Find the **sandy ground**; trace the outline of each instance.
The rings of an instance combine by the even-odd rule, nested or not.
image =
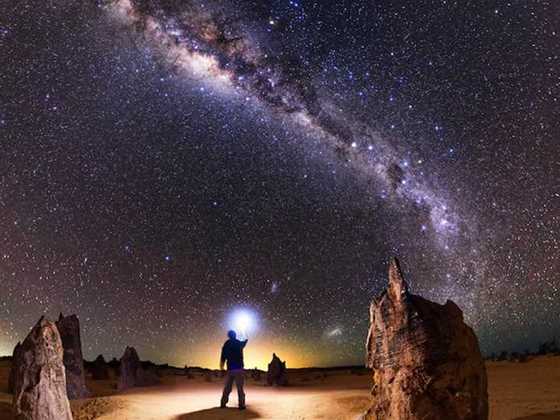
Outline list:
[[[266,387],[260,382],[250,380],[246,390],[248,408],[244,412],[234,408],[237,401],[234,390],[230,403],[233,408],[223,409],[217,408],[221,390],[221,378],[213,377],[210,382],[201,375],[190,379],[172,374],[166,375],[161,386],[135,389],[125,393],[116,394],[114,390],[115,381],[89,381],[88,384],[97,397],[89,399],[71,402],[75,420],[91,420],[95,419],[112,420],[126,420],[251,419],[355,419],[365,410],[369,403],[370,374],[343,370],[323,372],[291,372],[292,386],[280,389]],[[526,363],[494,362],[487,364],[489,380],[490,417],[493,420],[560,420],[560,357],[538,357]],[[7,377],[10,365],[3,361],[0,365],[0,420],[11,420],[11,395],[7,394]]]
[[[535,358],[526,363],[498,362],[491,362],[487,364],[489,387],[490,419],[497,420],[515,419],[520,420],[560,420],[560,356],[552,357],[544,356]]]

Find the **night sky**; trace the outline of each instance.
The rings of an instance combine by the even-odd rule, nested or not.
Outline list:
[[[127,344],[135,346],[144,360],[216,367],[231,312],[244,307],[259,319],[246,354],[248,365],[264,366],[275,350],[291,367],[363,363],[370,300],[385,288],[388,257],[398,255],[412,291],[439,302],[455,300],[477,332],[483,352],[531,349],[560,332],[560,3],[556,1],[348,0],[334,1],[48,0],[0,0],[0,354],[9,354],[41,315],[78,314],[86,358],[120,356]]]

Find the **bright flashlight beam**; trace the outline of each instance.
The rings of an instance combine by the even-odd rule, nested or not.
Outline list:
[[[242,333],[246,333],[248,328],[250,325],[250,319],[248,315],[244,313],[239,316],[238,323],[238,327]]]
[[[249,334],[255,330],[256,326],[256,316],[247,310],[237,310],[233,315],[231,320],[231,324],[234,330],[242,337],[247,338]]]

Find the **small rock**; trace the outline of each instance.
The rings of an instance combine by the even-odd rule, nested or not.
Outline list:
[[[255,381],[260,382],[262,378],[261,371],[256,368],[251,371],[251,378]]]
[[[286,362],[281,361],[279,357],[273,352],[273,356],[272,361],[268,364],[267,379],[267,384],[271,386],[273,385],[280,386],[286,386],[288,382],[287,379]]]
[[[156,374],[152,369],[148,370],[143,369],[138,355],[136,351],[133,347],[126,347],[125,351],[120,361],[120,375],[118,383],[118,390],[125,390],[129,388],[141,386],[149,386],[158,384],[160,382]]]
[[[109,367],[104,358],[103,355],[99,355],[94,361],[91,366],[90,370],[92,375],[92,379],[97,380],[107,380],[110,378],[109,371]]]

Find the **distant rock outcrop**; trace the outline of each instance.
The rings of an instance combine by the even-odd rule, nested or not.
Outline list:
[[[422,419],[441,420],[487,420],[488,414],[487,378],[477,339],[472,329],[464,323],[461,310],[451,301],[441,305],[409,293],[397,260],[393,259],[390,264],[388,289],[372,302],[370,310],[370,327],[367,342],[367,365],[374,370],[372,391],[374,404],[365,415],[365,419],[386,420],[418,420]]]
[[[119,360],[115,357],[114,357],[107,363],[109,367],[110,368],[114,371],[117,376],[120,375],[120,360]]]
[[[79,321],[76,315],[65,316],[61,313],[56,324],[61,338],[64,351],[64,362],[66,374],[67,393],[69,399],[77,399],[86,398],[92,395],[85,385],[85,375],[81,344],[80,329]]]
[[[103,355],[98,355],[98,356],[91,365],[90,370],[92,377],[92,379],[97,380],[108,380],[110,377],[109,371],[109,367],[104,358]]]
[[[136,351],[133,347],[126,347],[125,351],[120,361],[120,375],[118,383],[118,390],[125,390],[129,388],[141,386],[149,386],[158,384],[160,381],[153,369],[143,369],[138,355]]]
[[[274,353],[272,360],[268,365],[267,378],[267,384],[271,386],[273,385],[280,386],[286,386],[288,382],[287,379],[286,362],[281,361],[279,357]]]
[[[251,370],[251,378],[255,381],[260,382],[262,378],[262,372],[257,368],[253,368],[255,369]]]
[[[16,353],[16,357],[13,361],[15,367],[13,407],[16,420],[72,420],[72,415],[67,395],[65,371],[63,360],[63,348],[61,339],[56,324],[42,317],[28,335]]]
[[[8,392],[10,393],[14,393],[15,385],[16,369],[16,365],[15,361],[16,361],[18,356],[17,355],[21,348],[21,344],[22,343],[18,342],[15,347],[13,351],[12,361],[8,379]]]

